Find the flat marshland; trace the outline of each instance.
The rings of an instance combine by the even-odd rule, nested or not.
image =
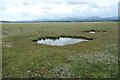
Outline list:
[[[2,24],[2,39],[3,37],[2,46],[2,57],[3,65],[2,63],[3,75],[2,73],[3,78],[30,78],[34,77],[41,78],[70,78],[74,77],[75,78],[116,78],[118,75],[118,27],[118,23],[116,22],[77,22],[65,23],[59,22],[57,23],[54,22],[50,23],[26,23],[6,24]],[[93,40],[88,41],[79,43],[66,45],[62,46],[54,46],[39,44],[32,41],[39,38],[54,37],[58,37],[61,36],[74,36],[78,37],[80,36],[89,38],[93,38]],[[97,32],[93,34],[90,34],[91,29]]]

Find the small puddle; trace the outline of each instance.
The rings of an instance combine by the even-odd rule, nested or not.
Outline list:
[[[95,34],[97,32],[108,32],[104,30],[88,30],[86,31],[81,31],[84,32],[89,32],[91,34]]]
[[[95,34],[97,32],[91,31],[90,34]]]
[[[42,38],[38,40],[33,40],[33,42],[37,42],[39,44],[44,44],[54,46],[62,46],[72,44],[83,42],[88,41],[93,39],[91,38],[80,38],[76,37],[76,38],[71,37],[73,38],[69,37],[60,37],[56,38],[50,37],[52,38]]]

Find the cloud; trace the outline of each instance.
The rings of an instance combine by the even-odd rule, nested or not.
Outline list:
[[[50,7],[42,7],[42,9],[47,9],[47,10],[52,8]]]
[[[0,6],[0,10],[5,10],[6,9],[5,6],[1,5]]]
[[[23,5],[29,5],[29,2],[23,2]]]
[[[53,1],[47,0],[0,0],[0,14],[1,20],[27,20],[44,19],[50,19],[70,17],[85,17],[98,16],[102,17],[117,16],[118,14],[118,0],[102,0],[98,1],[94,0],[62,0]]]
[[[84,4],[88,4],[88,2],[67,2],[67,4],[72,5],[77,5]]]

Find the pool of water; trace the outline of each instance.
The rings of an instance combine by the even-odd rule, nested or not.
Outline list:
[[[97,32],[91,31],[90,34],[95,34]]]
[[[61,46],[65,45],[79,43],[80,42],[89,41],[87,39],[77,38],[65,38],[61,37],[57,39],[42,39],[37,41],[37,43],[42,44],[50,45],[55,46]]]

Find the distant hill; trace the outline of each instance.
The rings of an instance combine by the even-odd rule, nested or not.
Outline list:
[[[0,22],[5,23],[10,23],[10,21],[0,21]]]
[[[81,17],[83,18],[76,17],[72,18],[74,17],[68,17],[57,19],[40,19],[29,21],[0,21],[3,23],[28,23],[41,22],[94,22],[107,21],[119,21],[120,17],[102,17],[94,16],[92,17]]]

